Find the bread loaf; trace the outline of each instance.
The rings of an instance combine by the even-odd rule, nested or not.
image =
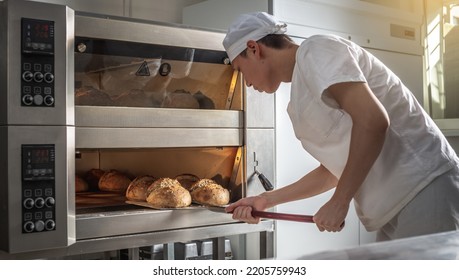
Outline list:
[[[104,191],[112,192],[121,193],[125,194],[128,187],[131,182],[131,180],[124,174],[116,170],[109,170],[111,171],[107,172],[100,178],[99,183],[99,190]]]
[[[146,95],[144,91],[139,89],[132,89],[126,92],[125,92],[120,95],[113,98],[113,102],[115,106],[134,107],[154,107],[154,105],[153,101],[150,97]]]
[[[75,178],[75,192],[85,192],[89,190],[89,187],[86,181],[81,178],[80,176],[76,175]]]
[[[214,181],[210,179],[202,179],[191,186],[190,190],[191,196],[193,202],[204,205],[216,206],[220,206],[227,205],[230,199],[229,191],[218,184]]]
[[[100,169],[89,169],[84,176],[85,181],[87,182],[89,186],[89,190],[95,191],[99,189],[99,181],[101,177],[105,174],[105,171]]]
[[[149,204],[156,208],[180,208],[189,206],[192,202],[190,192],[180,185],[180,184],[177,180],[169,178],[160,178],[151,184],[147,190],[147,197],[146,199]]]
[[[109,106],[113,105],[113,101],[111,99],[109,95],[92,87],[88,86],[84,86],[75,90],[75,105],[79,105],[100,106]]]
[[[165,97],[161,106],[161,107],[166,108],[180,108],[195,109],[199,109],[200,107],[198,100],[194,98],[192,94],[185,92],[175,92],[171,93],[168,93]]]
[[[146,201],[148,187],[157,179],[151,176],[145,175],[143,176],[139,176],[134,179],[129,185],[126,192],[126,197],[128,200],[137,201]]]
[[[190,190],[192,185],[198,181],[199,181],[199,177],[195,176],[197,175],[189,174],[180,174],[175,177],[175,179],[179,181],[179,182],[185,189]]]

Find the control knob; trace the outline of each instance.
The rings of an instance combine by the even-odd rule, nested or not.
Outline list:
[[[35,199],[35,204],[36,208],[43,208],[44,204],[45,206],[45,200],[41,197],[39,197]]]
[[[32,104],[34,100],[33,96],[29,95],[24,95],[22,99],[22,100],[25,105],[30,105]]]
[[[44,77],[44,75],[40,72],[35,72],[34,75],[34,81],[40,83],[38,82],[42,82]]]
[[[48,220],[46,220],[45,225],[45,229],[48,231],[54,230],[55,229],[55,225],[56,225],[54,221],[50,219]]]
[[[32,209],[33,208],[35,203],[33,199],[31,198],[26,198],[23,202],[23,204],[24,208],[28,209]]]
[[[55,199],[52,197],[48,197],[45,199],[45,203],[46,207],[50,207],[49,208],[54,206],[55,204]]]
[[[29,71],[25,71],[22,76],[23,80],[27,82],[31,82],[33,80],[34,76],[34,74],[33,73]]]
[[[24,231],[28,233],[33,232],[35,228],[35,224],[33,222],[29,221],[25,222],[27,223],[24,223],[23,227]]]
[[[54,98],[52,96],[48,95],[46,95],[43,100],[43,103],[44,101],[45,105],[50,106],[54,104]]]
[[[45,73],[44,77],[44,81],[47,83],[52,83],[54,80],[54,76],[53,74],[48,72],[49,73]]]

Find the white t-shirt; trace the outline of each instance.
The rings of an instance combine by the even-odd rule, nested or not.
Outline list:
[[[291,87],[291,98],[287,110],[292,122],[295,134],[306,150],[338,178],[340,178],[348,157],[352,123],[350,116],[327,94],[327,90],[331,85],[342,82],[366,82],[387,111],[390,119],[390,124],[383,148],[365,180],[354,197],[354,202],[358,216],[368,231],[378,230],[393,217],[421,190],[435,178],[457,164],[457,156],[439,129],[396,75],[371,54],[352,42],[335,36],[317,35],[309,38],[302,43],[297,52]]]

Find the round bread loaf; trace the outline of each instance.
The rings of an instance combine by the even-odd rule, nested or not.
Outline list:
[[[126,197],[128,200],[137,201],[146,201],[148,187],[157,179],[153,177],[148,175],[143,175],[145,176],[139,176],[134,179],[129,185],[126,192]]]
[[[160,178],[151,184],[147,190],[147,202],[155,208],[181,208],[186,207],[190,205],[192,201],[189,191],[182,187],[178,181],[174,179],[168,178]]]
[[[164,108],[180,108],[195,109],[199,109],[200,107],[198,100],[194,98],[192,94],[184,92],[173,92],[175,93],[171,93],[167,94],[163,101],[162,106]]]
[[[131,182],[131,180],[124,174],[116,170],[109,170],[111,171],[107,172],[100,178],[99,183],[99,190],[104,191],[112,192],[121,193],[125,194],[128,187]]]
[[[92,87],[88,86],[84,86],[75,90],[75,105],[79,105],[100,106],[109,106],[113,105],[113,101],[111,99],[109,95]]]
[[[220,185],[216,183],[210,179],[201,179],[192,186],[190,191],[193,202],[204,205],[217,206],[221,206],[229,204],[230,196],[229,191]]]
[[[89,189],[95,191],[99,189],[99,181],[102,176],[106,173],[104,170],[98,169],[89,169],[84,176],[85,181],[88,183],[89,187]]]
[[[198,181],[199,181],[199,177],[195,176],[197,175],[189,174],[180,174],[175,177],[175,179],[179,181],[179,182],[185,189],[190,190],[192,185]]]
[[[88,184],[84,179],[77,175],[75,175],[75,192],[85,192],[89,190],[89,188]]]
[[[153,107],[154,105],[153,101],[150,97],[146,95],[144,91],[139,89],[132,89],[126,92],[125,92],[118,96],[113,98],[113,101],[116,106],[133,107]]]
[[[203,186],[211,184],[216,184],[216,182],[214,180],[205,178],[199,180],[193,184],[192,185],[190,188],[190,192],[197,188],[203,187]]]

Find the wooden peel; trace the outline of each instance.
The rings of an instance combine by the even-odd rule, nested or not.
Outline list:
[[[307,215],[290,214],[264,211],[252,210],[251,214],[255,217],[272,219],[279,220],[283,220],[299,222],[314,223],[313,218],[313,216]],[[231,214],[233,212],[227,212],[226,213],[225,208],[221,207],[211,206],[207,206],[207,210],[208,209],[215,212]]]
[[[310,223],[314,223],[312,215],[307,215],[293,214],[273,212],[264,211],[260,211],[252,209],[251,214],[254,217],[264,218],[276,220],[281,220],[299,222]],[[230,214],[233,212],[226,212],[224,207],[210,206],[206,206],[206,208],[212,211],[222,213]],[[344,220],[340,227],[343,228],[345,224]]]

